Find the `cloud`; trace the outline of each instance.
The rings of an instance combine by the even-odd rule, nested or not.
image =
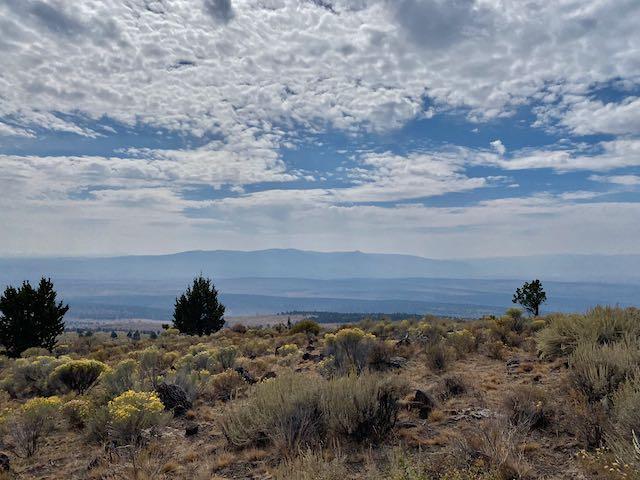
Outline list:
[[[13,126],[2,122],[0,122],[0,136],[13,136],[24,137],[35,138],[35,134],[28,130],[18,127]]]
[[[632,45],[640,42],[640,33],[636,27],[640,12],[637,2],[621,1],[614,10],[599,2],[498,2],[464,0],[336,1],[329,4],[336,14],[314,2],[294,0],[231,2],[227,0],[203,0],[202,8],[193,8],[192,1],[75,2],[73,11],[62,2],[51,0],[10,0],[1,5],[0,45],[3,49],[3,105],[0,119],[11,115],[22,120],[21,128],[59,129],[37,114],[77,114],[94,120],[105,116],[128,125],[152,125],[196,135],[210,133],[230,137],[236,129],[255,127],[270,132],[277,126],[288,130],[292,125],[318,132],[331,128],[349,132],[392,130],[425,113],[426,96],[442,112],[464,106],[475,120],[511,115],[520,105],[570,95],[587,98],[591,86],[618,79],[637,79],[640,69]],[[227,23],[224,28],[212,28],[211,17]],[[171,68],[182,61],[189,61],[189,68]]]
[[[636,175],[614,175],[606,176],[596,175],[592,175],[588,178],[591,180],[604,183],[608,183],[625,186],[633,186],[640,185],[640,176]]]
[[[221,21],[225,23],[231,20],[234,15],[234,11],[230,0],[203,0],[206,11],[216,20]]]
[[[551,169],[561,173],[565,172],[582,170],[595,171],[607,171],[627,167],[640,166],[640,139],[620,139],[616,140],[599,142],[587,152],[581,149],[560,149],[556,150],[534,149],[527,149],[515,152],[511,158],[504,158],[484,152],[475,152],[464,149],[465,154],[472,156],[471,163],[493,165],[506,170]]]
[[[501,155],[505,155],[506,149],[504,145],[500,139],[489,142],[493,149]]]
[[[640,135],[640,97],[628,97],[618,103],[613,102],[607,103],[585,99],[574,103],[562,117],[561,124],[567,127],[574,133],[579,135],[602,134],[627,135]]]

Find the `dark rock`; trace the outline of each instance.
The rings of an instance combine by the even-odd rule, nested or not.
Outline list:
[[[173,411],[175,417],[183,415],[192,407],[192,403],[188,398],[185,391],[180,386],[173,384],[168,384],[163,382],[157,386],[156,391],[166,410]]]
[[[393,357],[392,357],[387,361],[387,365],[391,368],[401,368],[405,366],[407,362],[407,359],[403,357],[397,356]]]
[[[86,468],[87,471],[92,470],[96,468],[100,465],[101,461],[100,457],[96,457],[90,461]]]
[[[2,452],[0,452],[0,471],[4,471],[5,472],[9,471],[11,467],[10,464],[10,460],[9,456]]]
[[[250,384],[254,384],[258,381],[244,368],[240,366],[234,369],[244,380],[245,381]]]
[[[421,390],[416,390],[412,403],[412,406],[418,409],[420,418],[424,419],[428,418],[429,415],[436,405],[436,402],[433,397],[429,394]]]
[[[302,360],[309,361],[307,360],[314,361],[319,361],[319,360],[321,356],[320,355],[312,354],[308,352],[305,352],[302,356]]]
[[[275,378],[277,377],[277,373],[271,371],[266,373],[262,376],[260,381],[263,381],[268,379]]]
[[[193,436],[197,434],[199,430],[199,425],[194,423],[191,423],[186,425],[185,430],[185,436],[190,437],[188,436]]]
[[[396,427],[400,429],[405,429],[416,428],[418,425],[418,423],[410,420],[402,420],[404,421],[399,421],[396,423]]]
[[[521,361],[519,357],[511,357],[513,358],[509,358],[506,362],[506,369],[508,374],[512,374],[516,373],[516,372],[520,366]]]

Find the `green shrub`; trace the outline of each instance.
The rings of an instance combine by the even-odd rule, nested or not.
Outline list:
[[[636,377],[624,383],[613,396],[613,406],[611,418],[615,429],[620,435],[628,441],[632,441],[632,432],[640,433],[640,375],[636,375]]]
[[[89,408],[86,415],[85,422],[85,429],[89,440],[97,442],[104,442],[108,441],[109,437],[110,418],[108,406],[106,405],[101,405],[94,408]]]
[[[255,385],[246,401],[232,404],[226,410],[221,419],[221,428],[229,443],[237,447],[243,447],[267,442],[271,443],[285,452],[292,452],[301,446],[315,444],[319,439],[322,428],[322,421],[319,404],[320,383],[315,379],[303,375],[287,374]]]
[[[346,436],[361,441],[376,441],[388,434],[395,422],[403,389],[395,381],[371,375],[352,375],[328,381],[291,373],[255,385],[248,393],[248,398],[242,402],[235,402],[228,406],[221,418],[221,428],[229,443],[237,447],[270,443],[288,454],[306,446],[313,446],[331,437]]]
[[[326,354],[334,357],[335,364],[337,369],[342,372],[348,372],[352,371],[359,373],[363,371],[369,362],[370,353],[377,340],[373,334],[365,333],[361,328],[345,328],[337,331],[335,334],[326,334],[324,337]]]
[[[538,343],[538,350],[541,357],[549,359],[570,354],[574,351],[583,336],[585,317],[580,315],[569,315],[560,314],[547,317],[547,327],[537,332],[536,338]]]
[[[23,351],[20,355],[20,357],[25,358],[44,356],[46,356],[50,355],[50,351],[45,348],[39,347],[30,347]]]
[[[9,437],[15,448],[18,453],[26,457],[32,456],[37,450],[43,437],[50,433],[55,428],[55,420],[61,404],[60,398],[55,397],[38,397],[31,399],[24,404],[15,412],[10,417],[6,426],[9,433]]]
[[[142,443],[142,432],[146,429],[160,426],[168,419],[164,412],[164,407],[156,393],[144,392],[136,392],[130,390],[120,395],[109,402],[107,407],[109,416],[109,437],[118,445],[138,445]]]
[[[268,341],[261,339],[246,339],[240,346],[243,354],[248,357],[253,358],[260,356],[266,355],[271,349],[271,345]]]
[[[320,325],[316,322],[312,320],[308,319],[304,319],[297,322],[293,325],[289,331],[291,334],[302,333],[314,335],[318,336],[321,330]]]
[[[81,394],[88,390],[98,379],[103,372],[109,368],[104,363],[94,360],[82,359],[80,360],[71,360],[59,366],[52,372],[49,380],[52,385],[60,385],[68,389]]]
[[[57,358],[50,356],[38,356],[40,357],[20,358],[15,360],[8,368],[9,373],[6,379],[2,382],[2,386],[12,397],[25,397],[37,395],[39,396],[46,395],[51,392],[49,381],[49,377],[55,368],[69,360],[67,357]]]
[[[294,355],[300,353],[300,351],[297,345],[293,344],[284,344],[277,349],[277,354],[285,357],[290,355]]]
[[[357,441],[378,441],[384,438],[395,425],[399,408],[399,400],[403,392],[403,387],[396,381],[369,374],[359,376],[353,375],[341,377],[328,382],[321,392],[321,409],[326,422],[328,431],[335,435],[341,435],[349,437]]]
[[[640,359],[640,347],[636,344],[622,343],[600,345],[592,343],[583,343],[578,345],[568,360],[571,367],[571,378],[575,387],[584,394],[590,402],[595,402],[609,397],[615,392],[619,385],[638,371],[638,363]]]
[[[149,388],[154,389],[158,386],[158,378],[163,369],[163,356],[161,351],[157,347],[153,346],[154,347],[149,347],[143,350],[139,353],[139,374],[142,385]]]
[[[103,372],[99,379],[99,384],[100,388],[104,394],[104,402],[108,401],[128,390],[134,389],[136,385],[137,363],[132,359],[128,359],[120,362],[112,369],[107,370]]]
[[[552,358],[560,356],[570,355],[580,343],[610,344],[621,341],[625,338],[637,341],[640,337],[640,310],[633,308],[606,307],[598,306],[589,311],[584,315],[552,315],[547,318],[547,327],[541,330],[537,334],[538,347],[540,354],[543,358]]]
[[[214,358],[222,370],[225,370],[234,367],[236,359],[238,355],[238,351],[237,347],[233,346],[228,346],[217,349],[214,354]]]

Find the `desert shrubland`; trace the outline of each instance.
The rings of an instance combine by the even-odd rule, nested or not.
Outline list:
[[[375,319],[329,328],[310,320],[287,325],[224,328],[210,334],[190,335],[168,328],[155,337],[142,329],[137,340],[128,331],[65,332],[56,341],[63,348],[50,352],[38,347],[25,350],[19,358],[0,357],[0,420],[3,448],[20,478],[58,478],[59,471],[70,478],[182,478],[234,478],[448,480],[539,478],[593,478],[604,480],[632,478],[640,460],[637,446],[640,393],[638,310],[601,306],[583,314],[551,314],[533,319],[514,308],[502,315],[467,321],[429,317],[397,321]]]

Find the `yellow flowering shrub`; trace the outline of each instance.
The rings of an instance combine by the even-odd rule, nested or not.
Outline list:
[[[476,346],[476,338],[469,330],[465,329],[461,329],[448,334],[447,341],[455,350],[459,356],[469,353],[475,350]]]
[[[161,425],[165,421],[164,406],[155,392],[138,392],[129,390],[110,401],[107,406],[109,415],[110,429],[114,441],[119,444],[141,444],[143,430]]]
[[[283,356],[287,356],[299,353],[299,349],[297,345],[293,344],[285,344],[280,347],[279,347],[277,351],[278,355]]]
[[[368,333],[357,327],[341,329],[334,334],[326,334],[324,338],[326,354],[334,357],[335,364],[337,369],[343,371],[355,370],[359,374],[366,366],[368,362],[370,352],[377,341],[375,335]]]
[[[9,440],[17,451],[27,457],[32,456],[36,451],[39,446],[40,440],[54,429],[55,425],[55,420],[61,404],[61,400],[55,396],[50,397],[38,397],[31,399],[24,404],[10,415],[6,422],[5,426],[9,434]]]
[[[90,410],[90,402],[82,399],[73,399],[62,405],[61,411],[62,415],[65,418],[71,428],[80,429],[84,427],[86,418],[88,417]]]
[[[100,361],[88,359],[80,359],[78,360],[71,360],[57,367],[50,375],[49,382],[53,385],[71,390],[81,394],[88,390],[98,379],[103,372],[107,371],[109,367]]]

